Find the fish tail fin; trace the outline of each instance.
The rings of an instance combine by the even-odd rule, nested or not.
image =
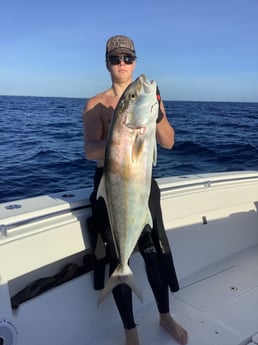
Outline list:
[[[104,288],[101,292],[97,302],[98,307],[101,303],[110,292],[117,286],[121,284],[126,284],[133,290],[136,295],[140,300],[143,304],[143,297],[141,291],[137,285],[137,284],[134,278],[133,273],[128,265],[126,265],[122,271],[122,265],[118,265],[117,267],[108,280]]]

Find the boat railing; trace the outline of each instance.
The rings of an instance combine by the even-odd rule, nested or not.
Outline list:
[[[4,238],[8,236],[8,231],[18,227],[29,225],[40,221],[49,219],[55,217],[61,216],[67,214],[89,208],[91,206],[89,205],[81,205],[83,206],[72,207],[66,208],[68,209],[53,212],[33,217],[7,224],[0,224],[0,237]]]

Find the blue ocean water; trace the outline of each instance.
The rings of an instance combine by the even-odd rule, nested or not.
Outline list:
[[[0,202],[4,202],[24,198],[45,194],[76,189],[91,186],[95,163],[87,161],[84,156],[83,147],[82,112],[86,99],[7,96],[0,96]],[[169,176],[239,170],[258,170],[258,103],[197,102],[165,101],[167,115],[176,132],[176,142],[173,150],[158,149],[158,163],[154,170],[155,177]]]

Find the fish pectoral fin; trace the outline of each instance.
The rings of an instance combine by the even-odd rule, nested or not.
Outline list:
[[[141,292],[134,278],[133,273],[128,265],[126,265],[122,271],[122,265],[118,265],[117,267],[107,282],[99,297],[97,303],[98,307],[101,303],[110,292],[117,286],[121,284],[126,284],[133,290],[136,295],[140,300],[143,304],[143,297]]]
[[[137,134],[135,138],[134,145],[133,143],[132,150],[132,156],[131,158],[132,162],[137,162],[142,151],[144,142],[144,136],[142,135]]]

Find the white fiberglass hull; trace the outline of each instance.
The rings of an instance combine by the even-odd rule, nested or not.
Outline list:
[[[168,237],[170,242],[181,289],[170,297],[171,311],[177,321],[187,329],[189,334],[189,345],[247,345],[258,330],[258,172],[236,172],[164,178],[158,180],[162,194],[162,209]],[[53,276],[66,264],[72,262],[81,265],[85,254],[90,254],[90,246],[86,226],[86,220],[91,214],[89,202],[90,188],[17,201],[0,205],[0,345],[83,345],[122,344],[124,335],[121,323],[111,295],[97,308],[97,300],[99,292],[94,290],[92,284],[92,272],[86,273],[49,290],[23,303],[16,310],[12,307],[11,298],[31,283],[41,278]],[[158,325],[158,315],[146,277],[143,261],[139,253],[134,253],[131,264],[144,296],[144,305],[134,299],[135,317],[138,326],[141,344],[155,345],[174,344],[170,337]]]

